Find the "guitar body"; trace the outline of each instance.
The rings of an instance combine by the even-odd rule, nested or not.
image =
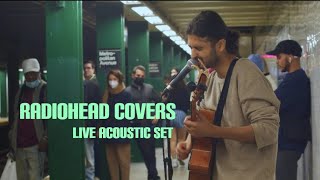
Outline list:
[[[202,138],[192,137],[192,145],[191,156],[189,162],[189,180],[211,180],[211,172],[213,168],[212,167],[213,165],[211,161],[213,155],[212,142],[212,138]],[[204,109],[200,109],[198,113],[200,113],[204,115],[208,120],[212,122],[213,119],[215,114],[215,111],[208,110]],[[195,121],[197,120],[195,119],[191,119]]]

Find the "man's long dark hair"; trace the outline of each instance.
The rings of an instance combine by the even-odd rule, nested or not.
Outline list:
[[[187,28],[186,34],[189,35],[194,35],[198,36],[202,38],[207,38],[212,41],[216,41],[216,42],[221,39],[225,39],[226,41],[226,49],[228,53],[238,55],[239,49],[239,36],[240,36],[238,32],[228,29],[226,25],[219,14],[213,11],[206,10],[208,11],[203,11],[194,18],[190,23]]]

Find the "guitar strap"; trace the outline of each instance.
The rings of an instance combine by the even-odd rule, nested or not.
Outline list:
[[[226,77],[221,94],[219,100],[218,104],[214,118],[213,123],[214,125],[221,126],[221,121],[223,113],[223,111],[227,96],[229,86],[232,73],[234,67],[236,63],[239,59],[237,56],[231,63],[228,69]],[[211,160],[213,164],[214,165],[215,165],[216,159],[216,146],[218,142],[218,139],[213,139],[212,148],[214,152],[212,157]],[[213,176],[213,170],[211,170],[211,180]]]

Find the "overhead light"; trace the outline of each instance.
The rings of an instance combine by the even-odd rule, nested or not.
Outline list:
[[[165,31],[171,30],[171,28],[167,25],[156,25],[155,27],[160,31],[162,32]]]
[[[179,46],[183,49],[190,48],[187,44],[183,45],[181,45]]]
[[[185,45],[180,45],[181,48],[186,52],[191,55],[191,49],[188,45],[184,44]]]
[[[122,3],[128,5],[141,4],[139,1],[121,1]]]
[[[43,70],[43,73],[47,73],[47,70]]]
[[[163,23],[162,19],[157,16],[153,16],[149,17],[145,17],[143,18],[149,22],[149,23],[154,24],[163,24]]]
[[[163,31],[163,33],[168,37],[177,35],[176,34],[176,32],[172,30],[167,30],[169,31]]]
[[[260,56],[263,58],[276,58],[276,56],[275,55],[271,55],[265,54]]]
[[[169,38],[173,41],[181,41],[183,39],[179,36],[172,36]]]
[[[179,40],[181,41],[173,41],[178,45],[182,45],[186,44],[184,40]]]
[[[191,54],[191,50],[190,48],[187,50],[186,51],[190,56]]]
[[[133,12],[134,11],[141,16],[154,16],[154,15],[153,11],[148,8],[149,7],[144,6],[140,6],[138,7],[132,7]]]
[[[191,55],[191,48],[187,48],[183,49],[186,50],[184,51]]]
[[[23,69],[18,69],[19,72],[23,72]]]

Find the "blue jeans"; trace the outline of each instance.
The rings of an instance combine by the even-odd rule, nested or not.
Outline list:
[[[16,163],[17,179],[20,180],[42,180],[44,165],[45,152],[39,152],[38,149],[38,144],[33,146],[24,148],[17,148],[16,155]]]
[[[300,158],[302,153],[294,151],[286,150],[278,150],[277,158],[276,171],[276,180],[296,180],[297,178],[297,163]]]
[[[85,168],[85,172],[86,180],[94,180],[95,174],[95,168],[94,163],[95,165],[94,152],[94,139],[84,139],[85,149],[86,164]]]
[[[166,125],[167,121],[169,121],[170,127],[180,128],[184,128],[184,120],[186,116],[186,113],[184,111],[176,109],[177,110],[174,110],[176,116],[174,120],[173,120],[166,120],[162,121],[162,126],[165,127],[166,127]]]
[[[178,128],[183,128],[184,126],[184,120],[186,116],[186,113],[184,111],[176,109],[175,111],[176,115],[176,117],[171,123],[172,126]]]

